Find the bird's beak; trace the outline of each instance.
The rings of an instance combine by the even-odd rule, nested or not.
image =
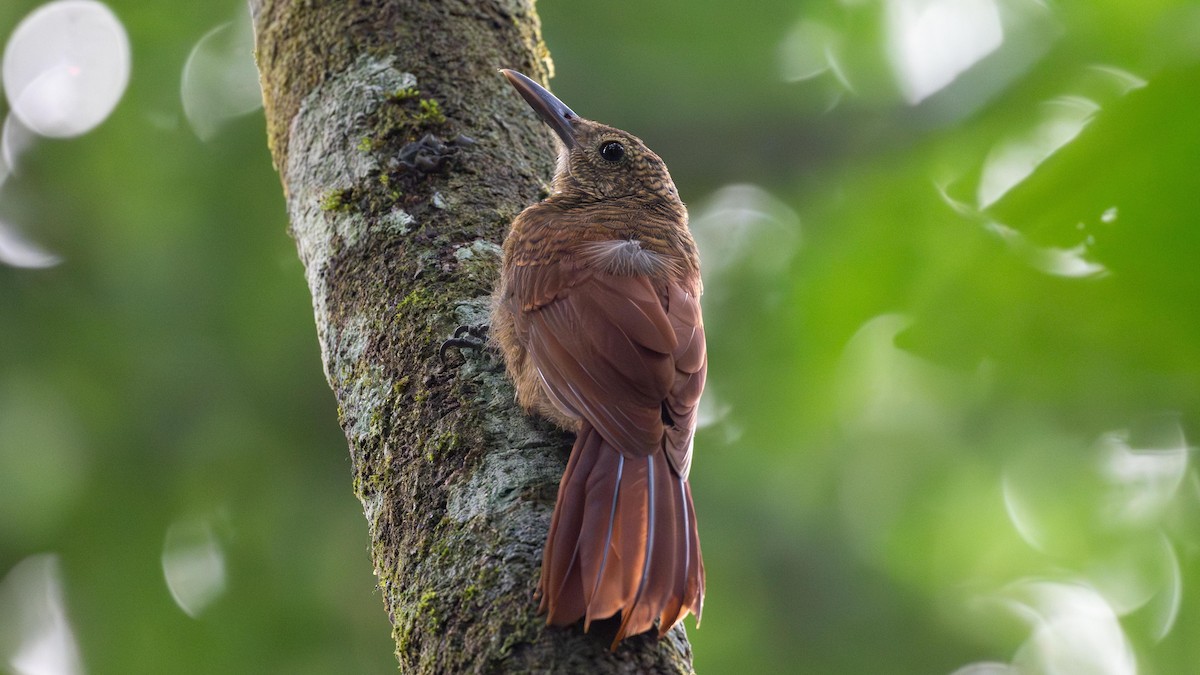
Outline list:
[[[539,84],[521,73],[508,69],[500,70],[513,86],[540,117],[545,122],[556,132],[568,149],[574,148],[576,144],[574,128],[572,122],[579,117],[560,100]]]

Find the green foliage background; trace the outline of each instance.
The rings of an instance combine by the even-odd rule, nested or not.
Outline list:
[[[552,88],[579,113],[636,132],[667,161],[691,212],[705,254],[710,362],[709,422],[698,435],[693,479],[709,581],[702,629],[691,632],[700,672],[949,673],[974,662],[1015,663],[1032,672],[1189,673],[1199,661],[1200,480],[1190,463],[1200,405],[1200,194],[1196,158],[1200,156],[1200,6],[1181,1],[997,2],[1005,30],[1001,48],[917,106],[904,101],[889,55],[889,2],[543,2],[539,7],[557,72]],[[80,139],[40,142],[0,194],[0,216],[66,259],[48,271],[0,267],[0,576],[36,552],[58,553],[68,613],[88,672],[388,672],[394,668],[386,616],[373,592],[364,521],[351,491],[345,446],[320,366],[309,300],[258,113],[236,120],[207,144],[196,139],[181,112],[179,75],[192,46],[213,26],[237,17],[238,4],[112,0],[133,44],[133,77],[112,118]],[[226,556],[227,590],[196,619],[179,610],[162,579],[165,532],[180,521],[208,523]],[[1057,113],[1083,100],[1087,122],[997,200],[979,208],[989,165],[1004,148],[1039,142]],[[808,80],[787,81],[800,56],[783,46],[790,38],[829,57]],[[1079,648],[1087,639],[1127,641],[1136,661],[1125,666],[1103,648]],[[19,0],[0,5],[0,36],[39,3]],[[1080,598],[1092,598],[1111,615],[1089,616]]]

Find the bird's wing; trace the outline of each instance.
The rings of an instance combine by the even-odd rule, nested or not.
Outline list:
[[[699,304],[694,289],[644,276],[610,274],[582,267],[569,260],[553,264],[516,267],[511,288],[517,331],[528,350],[550,396],[568,413],[587,420],[614,446],[630,457],[645,456],[663,447],[677,472],[686,478],[689,467],[698,400],[704,384],[706,363],[704,335]]]
[[[675,377],[665,403],[668,414],[675,424],[666,428],[668,456],[677,472],[686,479],[689,474],[692,455],[692,443],[697,421],[698,404],[705,385],[707,364],[706,342],[698,293],[698,288],[685,289],[678,285],[670,285],[668,289],[667,315],[678,343],[673,353]]]

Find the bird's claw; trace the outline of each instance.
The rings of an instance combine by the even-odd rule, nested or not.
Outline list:
[[[439,358],[442,363],[446,363],[448,350],[452,348],[463,349],[482,350],[487,347],[488,325],[462,325],[456,328],[452,338],[445,340],[439,348]]]

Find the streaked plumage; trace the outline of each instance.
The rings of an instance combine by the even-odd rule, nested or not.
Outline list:
[[[687,227],[687,214],[663,161],[633,135],[583,119],[525,76],[504,70],[515,87],[558,134],[564,145],[551,196],[517,216],[505,242],[501,281],[495,295],[491,333],[503,352],[521,404],[578,433],[560,488],[545,551],[539,589],[541,608],[554,626],[605,618],[622,613],[616,641],[657,627],[662,636],[689,612],[701,615],[704,575],[688,478],[698,402],[703,389],[707,362],[699,299],[702,292],[696,248]]]

